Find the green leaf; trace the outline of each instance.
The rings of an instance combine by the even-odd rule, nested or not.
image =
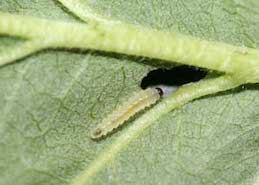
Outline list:
[[[213,96],[209,96],[195,101],[166,115],[141,132],[139,136],[130,141],[129,145],[122,146],[118,152],[105,153],[108,147],[112,147],[119,136],[126,135],[132,121],[109,137],[97,142],[90,139],[90,131],[109,113],[134,91],[138,89],[142,78],[151,70],[155,68],[142,60],[122,55],[89,51],[67,50],[45,50],[25,58],[14,64],[0,68],[0,174],[0,185],[24,185],[67,184],[71,185],[88,184],[157,184],[198,185],[202,184],[255,185],[259,183],[259,119],[258,115],[259,95],[257,85],[251,85]],[[229,1],[219,0],[200,0],[196,1],[170,0],[159,1],[155,0],[148,1],[116,0],[88,1],[76,0],[78,7],[84,7],[89,5],[102,15],[123,21],[156,28],[176,31],[212,40],[222,41],[241,46],[259,48],[259,12],[259,3],[255,0],[233,0]],[[0,11],[66,21],[81,21],[61,4],[53,0],[37,1],[15,0],[2,0],[0,4]],[[2,36],[0,40],[0,55],[25,41],[17,38],[11,38]],[[114,155],[109,163],[99,164],[104,162],[98,160],[100,155],[107,156]],[[93,173],[89,176],[83,178],[91,169]],[[98,165],[102,166],[96,170],[92,170]]]

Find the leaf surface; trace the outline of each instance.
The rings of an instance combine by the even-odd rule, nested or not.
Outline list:
[[[109,113],[136,90],[140,89],[139,85],[142,79],[148,72],[156,67],[147,64],[140,59],[121,55],[87,51],[44,50],[25,58],[14,64],[0,68],[0,185],[16,185],[79,184],[75,179],[93,163],[114,141],[120,134],[126,134],[131,121],[123,128],[106,139],[97,142],[90,139],[90,131]],[[251,85],[244,87],[197,100],[164,116],[127,145],[115,156],[113,160],[87,179],[86,184],[170,184],[185,185],[189,184],[258,185],[259,147],[259,119],[258,114],[259,100],[258,85]],[[155,0],[109,0],[89,1],[77,0],[78,6],[84,7],[89,5],[100,14],[131,23],[161,29],[171,30],[211,40],[221,41],[237,45],[259,48],[259,3],[255,0],[233,0],[229,1],[219,0],[200,0],[196,1],[170,0],[159,1]],[[9,0],[2,0],[0,4],[0,11],[8,12],[64,21],[81,21],[71,13],[57,1],[47,0],[43,1]],[[0,54],[25,41],[17,38],[1,37],[0,42]]]

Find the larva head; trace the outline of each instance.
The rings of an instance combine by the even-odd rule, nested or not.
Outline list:
[[[92,140],[93,139],[97,139],[103,136],[103,130],[101,128],[97,128],[95,129],[94,129],[91,135]]]
[[[157,90],[161,98],[163,95],[163,90],[161,88],[157,87],[155,89]]]

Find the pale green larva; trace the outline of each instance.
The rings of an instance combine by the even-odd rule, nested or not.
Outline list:
[[[116,109],[110,114],[105,118],[104,118],[100,124],[98,124],[96,128],[92,131],[91,136],[92,139],[97,139],[103,136],[105,136],[113,130],[120,126],[121,125],[138,112],[155,103],[160,99],[163,94],[163,92],[161,88],[147,88],[147,89],[136,92],[131,98]]]

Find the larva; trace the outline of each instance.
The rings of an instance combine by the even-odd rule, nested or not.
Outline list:
[[[108,134],[109,133],[114,129],[120,126],[132,116],[136,114],[136,113],[153,104],[157,102],[163,94],[163,93],[162,89],[158,88],[148,88],[135,93],[134,94],[127,102],[126,102],[121,105],[105,118],[104,118],[100,124],[98,124],[96,128],[92,131],[91,136],[92,139],[97,139]]]

